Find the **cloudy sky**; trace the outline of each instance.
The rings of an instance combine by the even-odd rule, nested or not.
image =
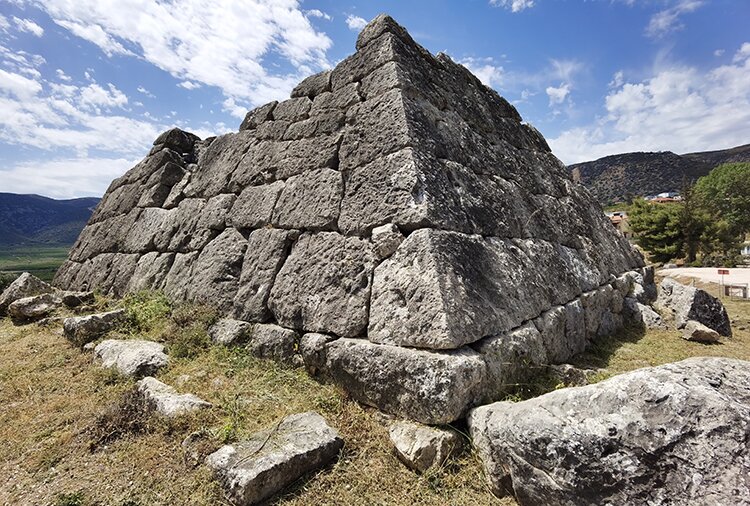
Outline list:
[[[369,0],[0,0],[0,191],[39,194],[59,198],[101,195],[111,181],[144,156],[159,132],[178,125],[203,137],[236,130],[247,109],[287,96],[295,84],[305,76],[330,67],[354,51],[355,36],[367,20],[386,11],[409,29],[416,40],[433,52],[444,51],[474,71],[486,83],[514,103],[523,117],[546,135],[556,155],[568,164],[621,152],[670,150],[678,153],[725,148],[750,142],[750,0],[396,0],[376,2]]]

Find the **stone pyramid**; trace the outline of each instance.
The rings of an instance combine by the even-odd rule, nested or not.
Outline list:
[[[204,140],[175,128],[159,136],[145,160],[112,183],[54,282],[69,289],[98,288],[115,296],[145,288],[162,290],[174,298],[208,303],[230,317],[251,322],[276,324],[300,332],[305,358],[364,403],[426,423],[444,423],[458,418],[471,406],[496,399],[544,364],[560,362],[583,350],[594,336],[612,332],[626,322],[622,301],[652,284],[641,257],[611,225],[587,191],[574,183],[538,131],[524,123],[514,107],[445,54],[431,55],[390,17],[381,15],[361,30],[354,53],[332,70],[304,79],[286,101],[269,103],[248,113],[238,132]]]

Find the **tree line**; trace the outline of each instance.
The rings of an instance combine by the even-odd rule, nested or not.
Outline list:
[[[696,266],[733,266],[741,262],[740,247],[750,229],[750,163],[730,163],[717,166],[707,175],[702,177],[693,185],[685,185],[681,193],[682,201],[660,204],[647,201],[641,198],[634,200],[628,210],[629,222],[637,242],[655,262],[668,262],[675,259],[684,259],[686,263]]]

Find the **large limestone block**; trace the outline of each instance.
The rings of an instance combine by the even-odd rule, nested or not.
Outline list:
[[[187,287],[188,298],[194,301],[210,305],[222,311],[228,311],[232,308],[233,302],[238,290],[243,261],[248,242],[236,229],[228,228],[205,247],[198,256],[192,269],[192,276]]]
[[[264,359],[270,359],[287,366],[293,365],[299,339],[298,333],[292,330],[284,328],[274,324],[255,324],[252,329],[248,334],[247,344],[247,348],[253,356]]]
[[[348,337],[360,336],[367,327],[371,280],[374,258],[369,242],[360,238],[343,236],[332,231],[312,234],[303,234],[294,246],[289,256],[276,277],[268,302],[269,307],[280,325],[309,332],[323,332]]]
[[[561,389],[530,400],[516,403],[502,402],[476,408],[468,416],[470,432],[484,465],[492,490],[498,495],[514,494],[520,505],[683,504],[709,505],[720,504],[750,504],[750,485],[746,478],[750,469],[746,440],[750,429],[750,363],[726,358],[693,358],[672,364],[629,372],[589,386]]]
[[[233,303],[233,313],[236,318],[253,322],[266,322],[272,317],[268,304],[269,295],[279,272],[290,251],[292,245],[299,235],[297,231],[263,228],[254,231],[249,235],[248,242],[239,282],[239,287]]]
[[[673,312],[676,326],[679,330],[684,327],[690,319],[703,324],[726,337],[731,337],[732,333],[730,322],[726,311],[720,300],[714,297],[704,290],[684,285],[669,278],[665,278],[661,283],[656,305]]]
[[[288,416],[271,428],[255,434],[248,440],[224,446],[209,456],[205,461],[222,485],[226,496],[233,504],[245,506],[258,503],[272,496],[306,474],[317,470],[336,459],[344,443],[336,430],[330,427],[320,415],[314,412],[307,412]]]
[[[460,418],[481,396],[486,376],[486,366],[479,354],[469,349],[438,352],[375,344],[365,340],[344,338],[330,342],[326,347],[327,372],[335,382],[344,388],[358,401],[375,407],[386,412],[428,424],[445,424]]]
[[[282,141],[265,140],[252,145],[239,163],[230,183],[230,189],[237,192],[249,185],[259,185],[289,178],[309,170],[324,168],[337,168],[339,163],[338,154],[342,133],[335,130],[331,133],[318,135],[314,137]]]
[[[558,304],[565,303],[580,294],[580,284],[574,273],[567,271],[558,249],[543,241],[523,243],[443,231],[424,229],[412,233],[401,245],[396,253],[375,268],[368,335],[373,342],[436,349],[452,349],[514,328]],[[550,284],[550,279],[560,284]]]
[[[239,344],[245,341],[248,335],[252,334],[253,324],[246,322],[227,318],[223,318],[218,321],[208,329],[209,336],[213,342],[225,345],[234,345]]]
[[[251,186],[244,189],[235,202],[230,212],[228,220],[230,225],[236,228],[253,229],[262,227],[270,223],[272,214],[277,201],[285,184],[281,180],[267,185]]]
[[[337,225],[343,192],[343,179],[340,172],[330,169],[319,169],[306,172],[300,175],[287,179],[282,191],[275,204],[272,220],[273,225],[280,228],[298,228],[312,230],[333,230]]]
[[[193,174],[188,187],[185,191],[187,196],[208,198],[226,192],[228,187],[231,176],[245,152],[257,141],[253,131],[247,130],[236,133],[226,134],[218,137],[212,142],[199,161],[201,169]]]
[[[151,252],[141,256],[131,277],[128,283],[126,291],[132,293],[142,290],[158,290],[163,289],[165,280],[175,259],[175,253],[165,253]]]
[[[12,302],[25,297],[29,297],[46,293],[51,293],[55,290],[52,286],[27,272],[24,272],[9,285],[0,295],[0,316],[5,316],[8,307]]]

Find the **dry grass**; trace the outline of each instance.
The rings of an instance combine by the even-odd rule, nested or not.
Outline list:
[[[377,411],[358,405],[333,386],[314,381],[301,369],[285,369],[272,362],[256,360],[241,350],[205,346],[205,327],[216,316],[197,307],[164,308],[159,297],[145,296],[136,301],[139,308],[129,326],[119,331],[120,337],[142,336],[163,341],[179,353],[158,377],[182,392],[191,392],[213,403],[215,408],[175,420],[165,420],[153,414],[130,425],[128,393],[133,390],[134,382],[93,365],[91,355],[83,353],[64,340],[59,327],[15,327],[7,320],[0,320],[0,451],[0,505],[94,506],[206,505],[225,504],[219,488],[205,467],[185,464],[181,441],[196,430],[204,434],[203,453],[273,424],[285,415],[310,410],[319,411],[342,435],[347,444],[338,462],[314,476],[305,477],[273,501],[277,504],[406,505],[436,505],[515,504],[512,499],[496,499],[489,493],[476,454],[469,451],[443,468],[419,476],[405,468],[394,455],[387,434],[387,423]],[[714,346],[684,341],[675,330],[641,333],[630,331],[603,341],[574,361],[580,365],[606,367],[600,378],[641,367],[661,364],[693,356],[716,355],[750,359],[750,301],[727,301],[726,305],[734,324],[734,337]],[[101,438],[113,432],[117,437]]]
[[[580,366],[606,368],[602,373],[598,375],[598,379],[604,379],[613,375],[644,367],[655,366],[699,356],[719,356],[750,360],[750,300],[722,298],[732,323],[733,334],[732,338],[724,338],[718,344],[703,344],[682,339],[680,330],[653,330],[645,332],[633,329],[628,329],[614,336],[600,340],[586,352],[571,362]],[[719,296],[718,285],[696,282],[696,286],[706,290],[715,296]]]
[[[91,355],[81,352],[66,341],[58,328],[16,327],[6,320],[0,321],[0,407],[0,482],[0,505],[206,505],[225,504],[219,488],[203,465],[194,468],[184,462],[181,441],[194,430],[207,432],[210,448],[242,437],[270,425],[285,415],[310,410],[319,411],[342,435],[347,444],[338,462],[314,476],[302,479],[274,501],[281,504],[456,504],[515,504],[511,499],[498,500],[488,492],[479,463],[471,451],[446,467],[420,476],[406,469],[393,454],[382,415],[347,399],[336,387],[315,382],[301,369],[284,369],[271,362],[257,360],[242,351],[219,347],[195,348],[183,358],[176,358],[158,378],[184,392],[190,391],[215,404],[215,408],[170,422],[153,415],[146,423],[141,420],[136,430],[122,430],[108,442],[99,439],[127,422],[119,416],[134,382],[93,365]],[[170,340],[176,331],[174,319],[151,326],[147,334]],[[196,322],[182,321],[188,328]]]

